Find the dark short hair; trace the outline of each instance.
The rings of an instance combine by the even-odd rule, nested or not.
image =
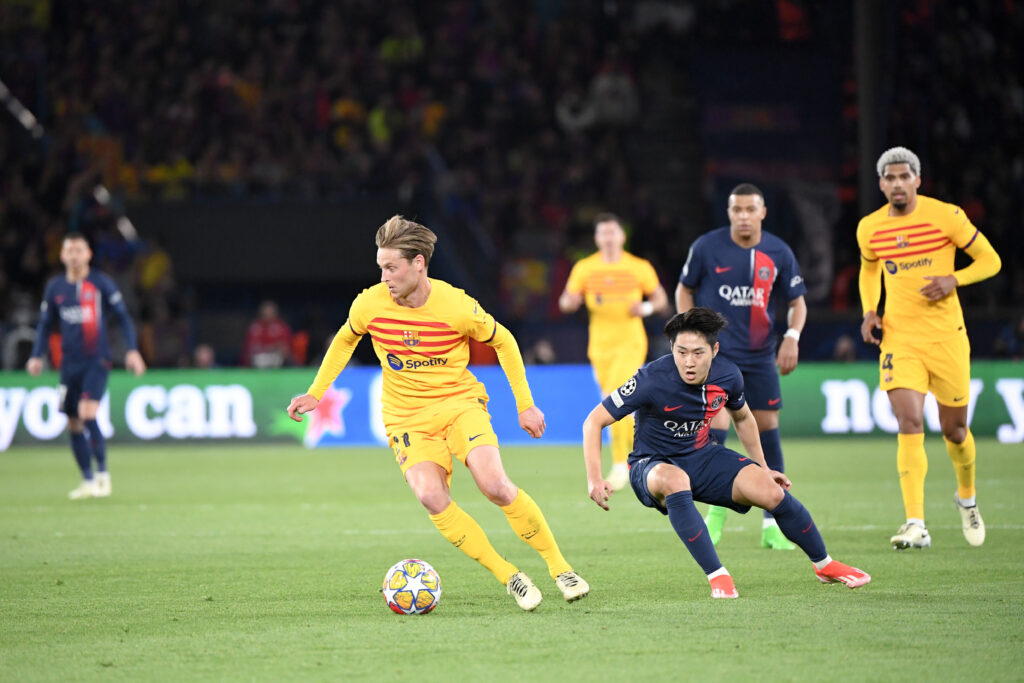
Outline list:
[[[594,218],[594,225],[595,227],[601,223],[606,222],[616,222],[621,226],[622,222],[616,214],[609,212],[600,212]]]
[[[757,195],[761,197],[764,202],[764,194],[758,187],[750,183],[741,183],[734,188],[730,193],[730,196],[735,195],[743,196],[750,195]]]
[[[82,233],[77,231],[72,231],[65,234],[62,241],[75,241],[80,240],[86,243],[87,246],[90,246],[89,241],[86,236]]]
[[[718,333],[728,325],[727,319],[716,311],[705,307],[695,307],[685,312],[675,315],[665,325],[664,332],[670,343],[674,343],[677,336],[683,332],[695,332],[703,336],[712,348],[718,340]]]

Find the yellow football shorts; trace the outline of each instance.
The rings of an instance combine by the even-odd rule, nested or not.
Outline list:
[[[449,487],[453,470],[453,455],[464,464],[469,453],[472,449],[482,445],[498,446],[498,440],[491,424],[491,418],[483,401],[475,399],[471,402],[460,402],[451,408],[426,420],[409,423],[389,431],[389,442],[395,454],[396,461],[403,474],[413,465],[426,461],[436,463],[446,470]]]
[[[624,347],[614,353],[593,355],[590,360],[603,396],[607,396],[611,391],[619,387],[635,374],[646,359],[646,344],[638,344],[634,346]]]
[[[924,393],[932,392],[940,404],[955,407],[967,405],[970,391],[970,344],[965,332],[956,337],[940,342],[907,343],[902,341],[889,343],[882,340],[879,359],[880,387],[884,390],[904,388]]]

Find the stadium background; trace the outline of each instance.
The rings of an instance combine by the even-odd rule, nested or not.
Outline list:
[[[808,284],[809,321],[801,341],[802,376],[814,360],[855,364],[834,371],[836,380],[863,374],[875,351],[858,341],[856,221],[881,202],[872,165],[880,149],[902,143],[918,151],[924,166],[922,192],[962,205],[1003,255],[999,276],[961,291],[975,358],[1012,359],[994,378],[1020,378],[1024,343],[1024,250],[1011,228],[1022,213],[1024,93],[1020,84],[1022,12],[1017,4],[932,0],[893,3],[727,2],[573,2],[495,3],[460,0],[402,5],[366,2],[58,2],[11,0],[0,4],[0,77],[11,114],[19,101],[37,118],[0,115],[0,305],[6,413],[14,414],[21,390],[36,387],[23,374],[44,281],[59,270],[59,243],[66,230],[82,230],[94,244],[94,264],[116,278],[138,323],[143,353],[151,368],[316,366],[355,293],[377,279],[371,234],[393,212],[420,219],[439,233],[440,245],[431,273],[466,288],[515,332],[529,364],[585,364],[586,313],[563,318],[555,304],[573,260],[593,250],[591,218],[602,209],[616,211],[628,226],[630,250],[652,261],[670,293],[692,240],[725,221],[723,209],[730,186],[748,180],[764,188],[769,211],[765,226],[793,245]],[[276,302],[283,325],[272,336],[287,347],[284,353],[262,353],[251,326],[263,301]],[[657,316],[649,321],[653,357],[664,352]],[[596,398],[586,382],[567,381],[586,404]],[[369,343],[360,345],[354,363],[375,363]],[[820,397],[819,386],[788,393]],[[300,390],[306,382],[293,378],[283,392]]]

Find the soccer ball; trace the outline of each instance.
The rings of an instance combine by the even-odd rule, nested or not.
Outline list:
[[[440,599],[442,590],[440,577],[434,568],[426,562],[418,559],[405,559],[390,568],[384,578],[382,592],[389,608],[396,613],[409,615],[429,613],[436,607]]]

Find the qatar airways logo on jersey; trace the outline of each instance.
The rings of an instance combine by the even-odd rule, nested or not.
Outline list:
[[[396,371],[400,371],[404,369],[414,370],[426,367],[447,366],[448,358],[430,358],[425,360],[411,359],[404,360],[393,354],[388,354],[386,359],[390,368]]]
[[[704,418],[706,419],[685,421],[680,422],[671,420],[664,421],[663,426],[667,429],[672,432],[673,438],[685,438],[693,436],[710,423],[710,418]]]
[[[724,283],[718,290],[719,294],[724,300],[728,301],[730,306],[745,307],[755,306],[762,308],[765,306],[765,290],[747,285],[737,286],[733,287]]]
[[[59,310],[60,317],[68,324],[81,324],[94,322],[94,310],[91,308],[85,308],[76,305],[76,306],[61,307]]]

